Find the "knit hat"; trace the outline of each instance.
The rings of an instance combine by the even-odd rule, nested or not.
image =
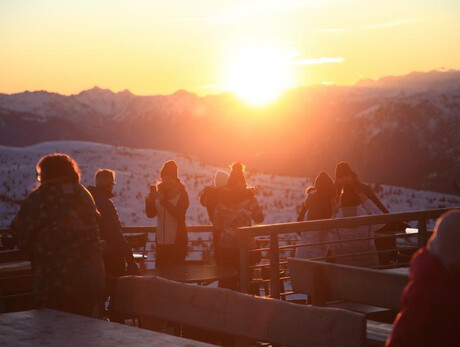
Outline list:
[[[160,172],[160,177],[162,178],[167,177],[175,179],[178,179],[178,168],[176,163],[174,160],[170,160],[165,163],[164,164]]]
[[[228,181],[229,177],[229,175],[227,172],[220,170],[218,170],[215,175],[214,180],[214,186],[218,188],[226,185]]]
[[[447,270],[460,274],[460,210],[456,210],[450,211],[442,215],[437,221],[435,227],[434,232],[427,245],[428,250],[439,259]]]

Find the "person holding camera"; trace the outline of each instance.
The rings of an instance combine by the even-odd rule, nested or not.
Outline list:
[[[150,191],[145,201],[145,210],[148,217],[153,218],[157,217],[156,248],[156,268],[171,265],[184,265],[187,252],[187,245],[188,241],[187,236],[185,218],[186,220],[186,212],[189,206],[189,198],[183,183],[178,177],[178,168],[175,161],[171,160],[164,163],[160,173],[160,180],[157,184],[150,186]]]

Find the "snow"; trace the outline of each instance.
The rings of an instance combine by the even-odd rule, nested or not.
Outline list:
[[[184,182],[190,197],[190,206],[187,212],[187,225],[210,224],[206,211],[199,203],[198,194],[204,186],[212,184],[214,173],[219,169],[227,170],[227,168],[206,165],[195,158],[163,150],[137,149],[95,143],[74,141],[57,142],[47,142],[32,146],[20,148],[0,146],[0,227],[7,227],[18,210],[21,202],[35,187],[35,165],[41,156],[56,152],[62,152],[71,155],[79,164],[82,175],[82,183],[87,186],[92,184],[95,171],[100,168],[108,168],[116,171],[117,175],[114,201],[123,224],[129,226],[137,226],[154,225],[155,221],[147,218],[144,212],[144,199],[148,192],[148,185],[158,181],[159,171],[163,163],[171,158],[177,161],[179,168],[179,175]],[[298,206],[303,202],[305,189],[312,184],[311,178],[299,177],[290,177],[254,172],[248,168],[246,172],[247,181],[251,185],[258,187],[258,200],[263,207],[266,216],[265,223],[274,223],[291,222],[296,220]],[[377,194],[391,212],[417,210],[460,205],[460,198],[445,194],[384,185],[379,185]]]

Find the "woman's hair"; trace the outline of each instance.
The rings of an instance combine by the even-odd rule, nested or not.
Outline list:
[[[78,166],[74,159],[72,159],[69,155],[61,153],[57,153],[53,154],[50,154],[43,157],[39,160],[36,166],[37,173],[39,178],[40,182],[44,183],[48,181],[61,178],[65,178],[74,183],[80,183],[80,171]]]
[[[361,199],[354,186],[355,185],[349,184],[345,184],[342,190],[342,192],[340,198],[340,203],[341,207],[348,207],[357,206],[361,204]]]
[[[245,168],[243,164],[239,162],[236,162],[231,165],[231,171],[230,175],[228,179],[227,186],[231,187],[235,187],[240,186],[247,187],[247,183],[245,178],[244,175],[244,170]]]
[[[349,176],[355,181],[359,181],[357,175],[351,168],[349,163],[347,162],[339,162],[336,166],[335,171],[335,175],[336,183],[340,178],[344,177]]]

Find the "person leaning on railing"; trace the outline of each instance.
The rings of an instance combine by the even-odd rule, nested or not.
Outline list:
[[[302,206],[298,216],[297,221],[303,221],[306,215],[307,221],[331,218],[335,212],[337,203],[336,192],[333,180],[326,172],[322,171],[318,175],[315,180],[313,187],[307,188],[306,192],[307,196]],[[325,257],[328,252],[328,248],[325,244],[313,246],[302,247],[296,248],[296,257],[305,258],[318,258]],[[328,237],[328,230],[317,230],[319,231],[301,232],[299,242],[303,244],[323,242],[327,241]]]

